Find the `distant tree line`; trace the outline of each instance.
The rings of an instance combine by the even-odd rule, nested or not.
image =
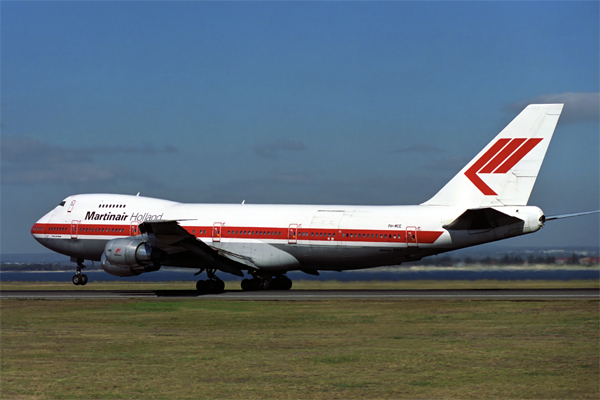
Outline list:
[[[433,266],[479,265],[496,265],[500,266],[519,265],[554,265],[558,264],[563,265],[598,265],[600,261],[598,257],[591,257],[573,252],[570,256],[558,257],[548,254],[531,254],[527,255],[507,253],[500,256],[475,257],[471,256],[457,257],[446,255],[427,257],[419,261],[411,262],[410,265]]]
[[[31,271],[64,271],[75,270],[75,264],[63,263],[2,263],[0,266],[0,271],[20,271],[24,272]],[[101,268],[98,262],[95,267],[88,265],[86,269],[89,270],[97,270],[101,269]]]
[[[570,256],[558,257],[551,255],[542,253],[525,255],[516,253],[508,253],[500,255],[480,257],[468,256],[460,257],[445,255],[427,257],[419,261],[415,261],[407,264],[411,265],[428,266],[442,266],[471,265],[509,266],[526,265],[571,265],[594,266],[600,264],[600,259],[596,256],[591,257],[584,254],[580,254],[573,252]],[[0,271],[67,271],[75,269],[75,264],[67,263],[2,263],[0,266]],[[86,270],[101,270],[99,262],[92,265],[88,263]]]

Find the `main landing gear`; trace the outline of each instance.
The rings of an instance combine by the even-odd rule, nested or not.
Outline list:
[[[83,264],[83,260],[79,259],[77,259],[77,265],[76,274],[73,276],[72,281],[74,285],[85,285],[88,283],[88,279],[87,275],[83,274],[81,270],[86,267]]]
[[[214,274],[216,270],[210,269],[206,269],[209,280],[200,280],[196,283],[196,287],[199,292],[208,293],[221,293],[224,291],[225,283]],[[203,269],[194,275],[197,275],[205,270]]]
[[[252,279],[246,279],[242,280],[241,285],[242,290],[246,291],[269,290],[290,290],[292,286],[292,280],[284,275],[278,275],[274,277],[262,277],[254,275]]]

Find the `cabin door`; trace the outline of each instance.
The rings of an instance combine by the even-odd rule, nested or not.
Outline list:
[[[297,242],[297,232],[298,224],[290,224],[288,230],[288,243],[291,244],[296,244]]]
[[[418,247],[418,243],[417,230],[415,226],[410,226],[406,228],[406,239],[407,247]]]
[[[218,223],[214,223],[212,233],[212,241],[215,242],[220,242],[221,238],[222,223],[216,222]]]
[[[73,220],[71,224],[71,238],[73,239],[77,239],[78,235],[78,227],[79,221],[77,220]]]

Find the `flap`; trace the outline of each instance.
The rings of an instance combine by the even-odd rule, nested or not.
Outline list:
[[[148,243],[155,247],[163,249],[167,247],[172,248],[180,248],[191,252],[190,256],[198,260],[199,268],[211,268],[216,269],[239,276],[244,276],[241,268],[243,265],[236,262],[219,254],[219,252],[200,240],[180,226],[177,220],[160,220],[158,221],[145,221],[139,225],[140,233],[148,235]]]

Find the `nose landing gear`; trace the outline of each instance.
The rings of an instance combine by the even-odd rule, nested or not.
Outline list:
[[[73,284],[77,286],[80,285],[85,285],[88,283],[88,279],[87,275],[83,274],[82,273],[82,269],[86,266],[82,264],[84,260],[78,259],[77,260],[77,266],[76,273],[73,277],[72,280]]]

